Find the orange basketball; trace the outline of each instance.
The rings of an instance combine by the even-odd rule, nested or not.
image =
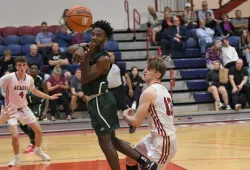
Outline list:
[[[75,6],[70,9],[66,18],[66,21],[69,28],[77,32],[83,32],[89,29],[92,23],[92,15],[91,11],[87,8],[83,6]]]

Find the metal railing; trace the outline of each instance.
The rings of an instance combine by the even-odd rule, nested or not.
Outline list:
[[[133,17],[134,29],[133,33],[134,32],[133,40],[136,41],[136,22],[139,26],[141,23],[141,16],[137,9],[134,9],[133,12]],[[138,17],[138,21],[136,18],[136,13]]]
[[[147,28],[146,31],[146,51],[148,57],[149,55],[149,44],[151,41],[151,32],[150,28]]]
[[[127,0],[125,0],[124,3],[124,7],[126,14],[127,12],[127,16],[128,26],[127,31],[130,31],[130,22],[129,9],[129,4]]]

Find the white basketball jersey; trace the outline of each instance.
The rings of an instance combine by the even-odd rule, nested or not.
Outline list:
[[[6,105],[9,104],[14,109],[23,108],[21,107],[27,106],[26,94],[28,93],[28,90],[33,90],[31,89],[35,88],[34,83],[34,81],[32,77],[26,74],[24,80],[19,80],[19,79],[16,74],[16,72],[2,76],[4,77],[0,78],[0,86],[5,86],[6,88],[6,95],[5,97],[6,101]]]
[[[154,134],[158,134],[162,136],[170,136],[174,134],[175,134],[176,130],[174,126],[173,120],[174,118],[172,108],[172,100],[170,95],[168,91],[165,87],[160,84],[153,84],[149,87],[153,87],[156,91],[157,92],[157,96],[155,104],[151,105],[149,111],[149,113],[147,117],[150,131]]]

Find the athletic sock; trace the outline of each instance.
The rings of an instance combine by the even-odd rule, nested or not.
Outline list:
[[[21,158],[20,157],[19,154],[15,155],[16,160],[17,159]]]
[[[138,170],[138,164],[133,166],[130,166],[126,164],[126,170]]]
[[[138,163],[143,166],[148,164],[149,162],[149,161],[146,157],[142,156],[140,156],[137,160]]]

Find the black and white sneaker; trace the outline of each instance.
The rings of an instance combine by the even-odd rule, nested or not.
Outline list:
[[[152,162],[150,161],[147,165],[143,166],[139,166],[141,167],[141,170],[157,170],[158,165],[156,164],[158,163]]]

